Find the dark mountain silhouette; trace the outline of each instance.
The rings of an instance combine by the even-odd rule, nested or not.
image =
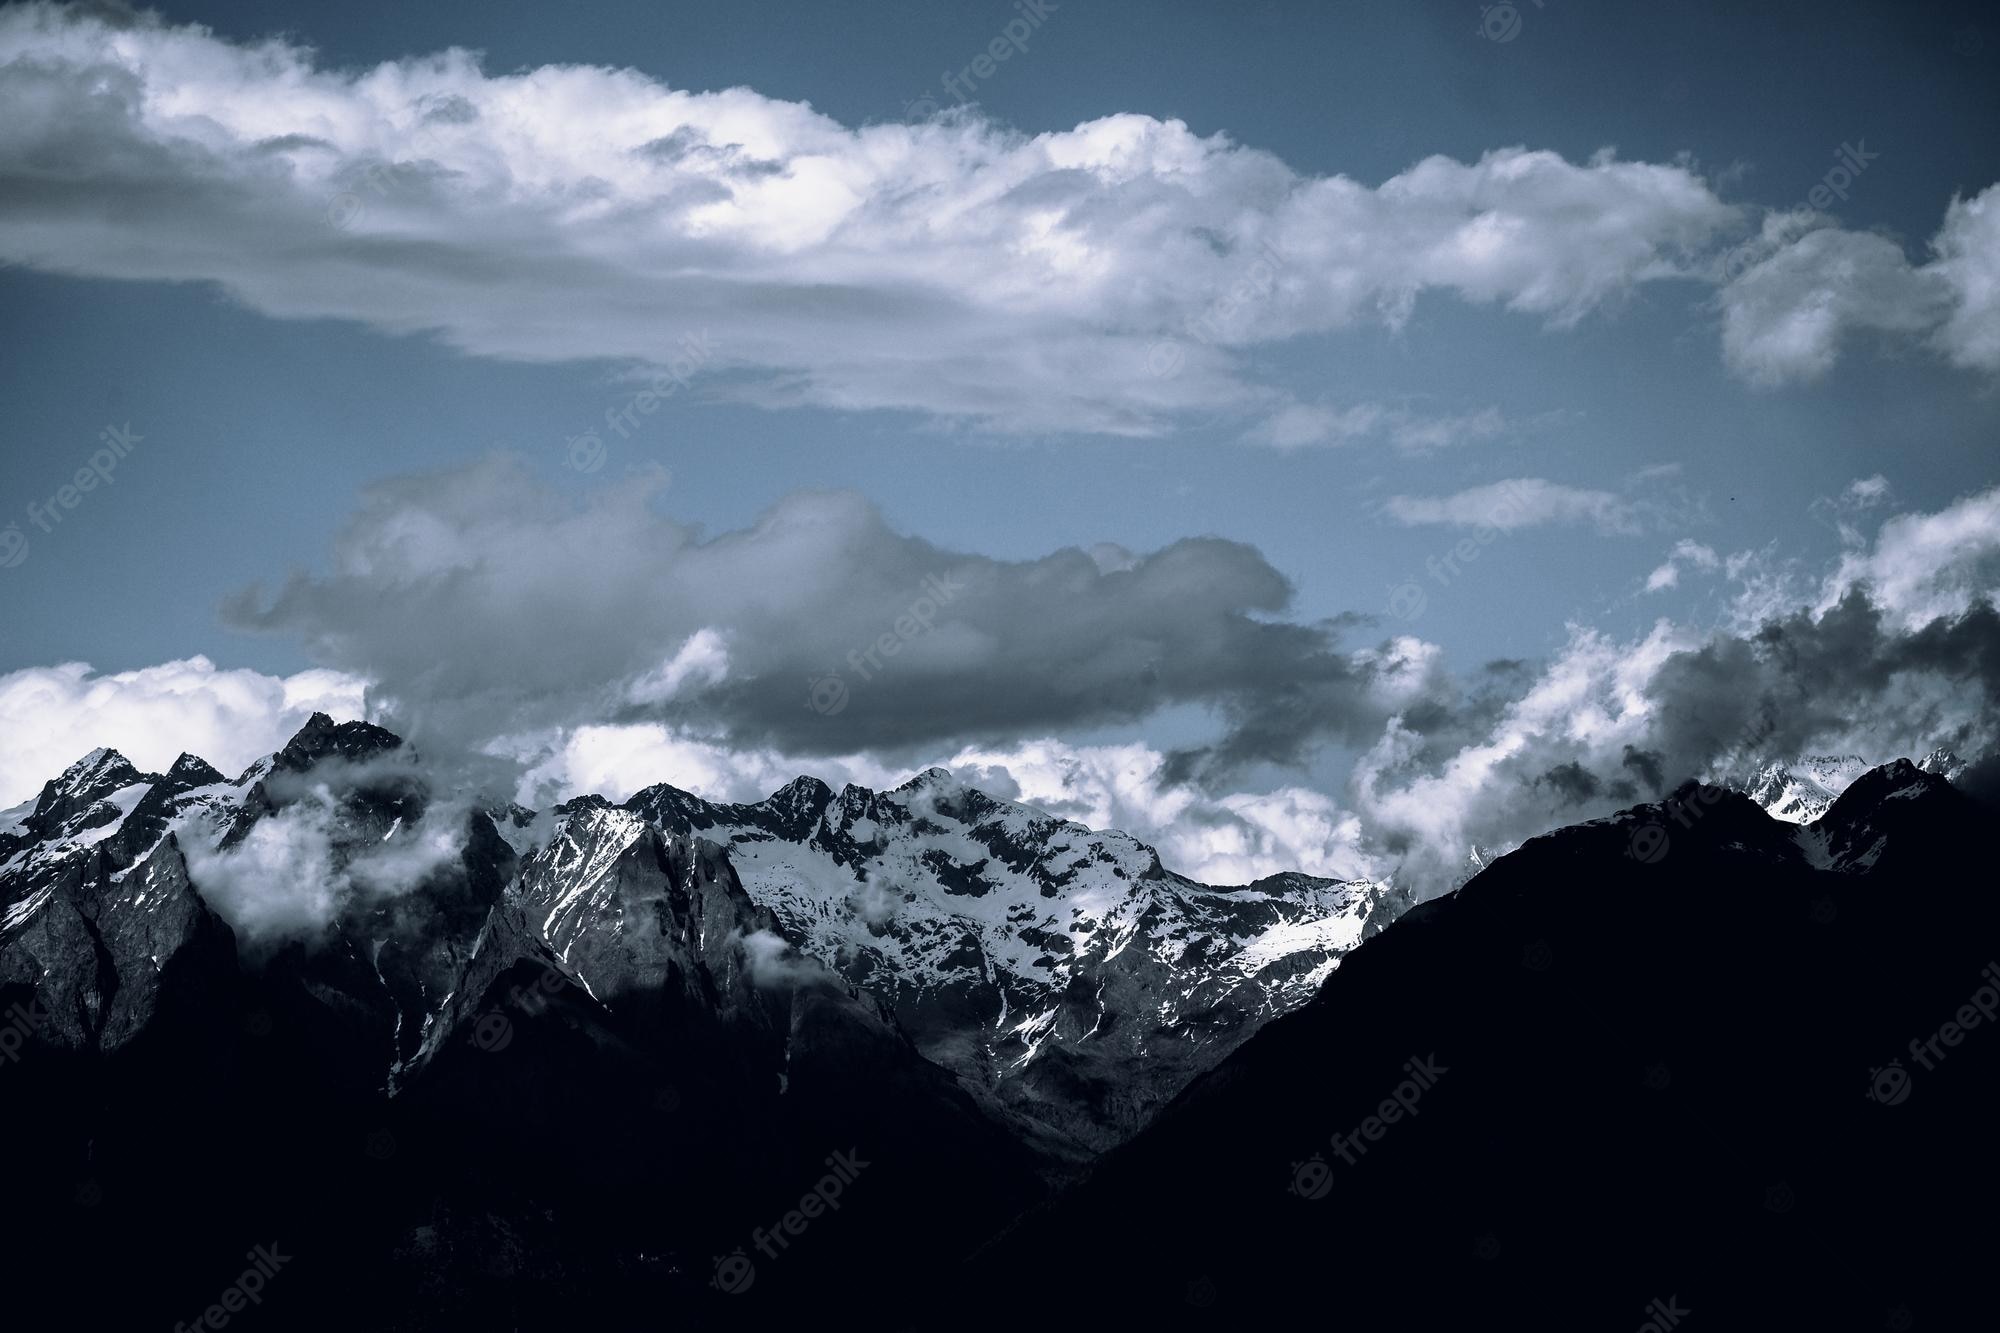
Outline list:
[[[1033,1274],[1047,1308],[1110,1312],[1137,1327],[1275,1326],[1306,1319],[1359,1328],[1972,1328],[1992,1325],[1987,1271],[2000,1231],[1993,1203],[2000,1076],[2000,926],[1985,835],[1993,817],[1941,779],[1902,762],[1864,775],[1812,826],[1779,824],[1742,795],[1690,786],[1666,803],[1534,839],[1450,896],[1421,905],[1349,957],[1310,1005],[1267,1026],[1062,1199],[1017,1224],[966,1271]]]

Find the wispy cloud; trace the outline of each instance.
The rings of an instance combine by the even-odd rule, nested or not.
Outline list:
[[[1627,535],[1642,531],[1643,506],[1611,492],[1578,488],[1538,478],[1515,478],[1438,496],[1394,495],[1384,502],[1384,512],[1406,526],[1432,525],[1512,531],[1549,525],[1586,525],[1603,533]]]
[[[1685,539],[1676,544],[1666,561],[1650,573],[1645,584],[1646,592],[1660,592],[1677,587],[1683,567],[1706,571],[1715,571],[1721,567],[1721,559],[1711,547]]]
[[[1385,440],[1405,453],[1421,453],[1501,437],[1519,430],[1496,406],[1455,414],[1425,414],[1409,408],[1367,403],[1338,407],[1294,402],[1272,413],[1246,433],[1247,440],[1283,449],[1337,445],[1366,440]]]

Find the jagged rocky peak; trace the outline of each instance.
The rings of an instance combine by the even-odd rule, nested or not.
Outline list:
[[[1922,771],[1942,777],[1949,781],[1957,782],[1967,769],[1966,763],[1952,750],[1946,747],[1936,747],[1915,765]]]
[[[793,816],[798,820],[816,824],[834,799],[833,791],[817,777],[802,775],[770,795],[764,803],[769,809],[781,814]]]
[[[1860,755],[1803,755],[1789,761],[1766,763],[1741,785],[1750,798],[1776,818],[1798,824],[1809,823],[1825,812],[1841,792],[1870,767]]]
[[[1858,755],[1808,754],[1791,760],[1765,764],[1739,785],[1753,800],[1775,818],[1805,826],[1827,813],[1844,792],[1864,776],[1894,767],[1895,763],[1877,766]],[[1940,745],[1910,765],[1917,770],[1956,783],[1968,767],[1952,749]]]
[[[892,1016],[924,1055],[1061,1135],[1108,1147],[1264,1021],[1304,1002],[1347,951],[1407,904],[1381,886],[1282,873],[1243,887],[1212,888],[1169,872],[1150,846],[983,793],[936,767],[883,792],[801,776],[754,803],[721,804],[661,783],[619,804],[588,794],[539,812],[512,805],[475,816],[463,847],[391,898],[357,896],[339,909],[321,957],[299,963],[307,987],[343,995],[399,1069],[412,1060],[456,991],[495,904],[510,904],[547,948],[600,999],[674,992],[683,1004],[763,1014],[766,992],[798,993],[798,978],[818,974],[837,992]],[[148,777],[107,751],[71,767],[45,801],[83,807],[62,829],[6,835],[22,854],[0,878],[0,911],[15,925],[84,891],[148,885],[157,904],[176,881],[166,862],[144,870],[176,832],[206,856],[228,856],[262,824],[303,802],[338,871],[364,866],[419,824],[436,794],[401,739],[382,727],[315,714],[284,747],[229,783],[200,758],[183,754],[164,777]]]
[[[624,814],[679,836],[721,844],[750,900],[773,916],[783,937],[888,1003],[923,1053],[1048,1125],[1096,1145],[1110,1143],[1262,1021],[1305,1000],[1343,953],[1407,902],[1379,887],[1284,873],[1242,888],[1212,888],[1167,872],[1155,850],[1118,831],[1097,831],[1028,806],[995,799],[935,767],[883,792],[849,783],[838,792],[806,776],[751,804],[713,804],[666,784],[649,788],[624,803]],[[573,831],[563,837],[570,892],[611,861]]]
[[[29,821],[29,826],[39,831],[51,830],[68,823],[100,802],[118,793],[153,780],[140,772],[117,750],[100,748],[91,751],[45,785]]]
[[[949,770],[933,765],[914,775],[891,790],[897,794],[948,791],[955,785],[955,780]]]
[[[183,751],[177,758],[167,772],[166,779],[185,788],[191,788],[221,784],[228,780],[203,758]]]
[[[275,757],[276,766],[300,772],[329,757],[359,762],[403,747],[402,739],[384,728],[359,720],[336,724],[327,714],[316,712]]]
[[[1840,816],[1876,805],[1886,799],[1936,791],[1949,786],[1948,780],[1936,773],[1925,769],[1906,757],[1867,771],[1845,789],[1829,811],[1829,815]]]

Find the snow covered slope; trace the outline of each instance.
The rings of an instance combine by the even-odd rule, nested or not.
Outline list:
[[[1795,824],[1808,824],[1820,818],[1849,786],[1874,766],[1859,756],[1805,755],[1789,762],[1770,762],[1757,771],[1741,789],[1774,817]],[[1939,747],[1915,764],[1919,770],[1955,781],[1966,766],[1950,751]]]
[[[755,805],[716,805],[664,784],[640,792],[625,807],[667,833],[712,839],[724,847],[747,892],[800,948],[880,995],[930,1058],[992,1089],[1012,1104],[1102,1147],[1126,1135],[1193,1076],[1223,1057],[1265,1021],[1308,1000],[1344,954],[1406,905],[1385,886],[1285,874],[1240,887],[1208,887],[1165,870],[1154,850],[1119,832],[1100,832],[983,794],[935,768],[886,793],[850,785],[837,794],[815,779],[801,778]]]

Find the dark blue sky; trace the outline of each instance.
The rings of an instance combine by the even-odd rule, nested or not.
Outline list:
[[[1108,539],[1143,549],[1198,531],[1255,541],[1298,585],[1308,614],[1370,609],[1440,535],[1386,524],[1370,508],[1384,492],[1451,489],[1524,473],[1605,489],[1650,463],[1682,462],[1680,485],[1709,501],[1712,546],[1819,539],[1804,507],[1858,475],[1884,471],[1908,502],[1933,505],[1990,478],[1995,413],[1987,385],[1919,356],[1849,355],[1829,380],[1769,392],[1731,379],[1716,356],[1706,289],[1668,282],[1571,330],[1428,297],[1400,335],[1369,328],[1302,337],[1269,353],[1302,383],[1345,397],[1386,398],[1550,420],[1528,437],[1411,462],[1345,450],[1292,456],[1237,447],[1235,426],[1189,419],[1163,440],[947,437],[904,414],[758,410],[684,400],[648,426],[640,453],[674,469],[669,509],[719,527],[736,526],[796,486],[856,487],[906,530],[1011,557]],[[1524,4],[1519,36],[1502,44],[1478,36],[1478,7],[1459,3],[1197,4],[1064,0],[1031,45],[978,89],[991,116],[1033,132],[1125,110],[1172,118],[1275,154],[1297,171],[1379,182],[1433,153],[1467,160],[1506,144],[1553,149],[1576,161],[1609,144],[1628,160],[1695,159],[1730,199],[1778,206],[1801,201],[1845,141],[1881,154],[1836,214],[1851,229],[1886,229],[1918,256],[1950,197],[2000,181],[2000,101],[1992,93],[2000,30],[1970,7],[1912,5]],[[199,650],[263,668],[297,665],[295,646],[218,632],[212,606],[244,577],[318,560],[361,484],[384,473],[447,464],[500,442],[560,469],[559,442],[605,398],[605,367],[503,365],[342,322],[276,320],[239,308],[211,287],[66,278],[14,268],[0,275],[6,444],[0,493],[24,499],[53,491],[104,425],[129,421],[146,440],[118,480],[0,587],[9,628],[0,667],[81,657],[111,668]],[[851,123],[899,119],[1013,15],[1009,4],[409,5],[368,2],[287,12],[267,5],[171,4],[163,12],[247,40],[280,31],[316,47],[323,63],[355,67],[459,44],[483,50],[489,74],[560,61],[629,65],[680,88],[748,86]],[[1471,657],[1538,652],[1569,615],[1608,616],[1669,542],[1654,535],[1599,542],[1578,562],[1573,534],[1544,531],[1500,551],[1512,593],[1504,613],[1482,598],[1451,607],[1450,652]]]

